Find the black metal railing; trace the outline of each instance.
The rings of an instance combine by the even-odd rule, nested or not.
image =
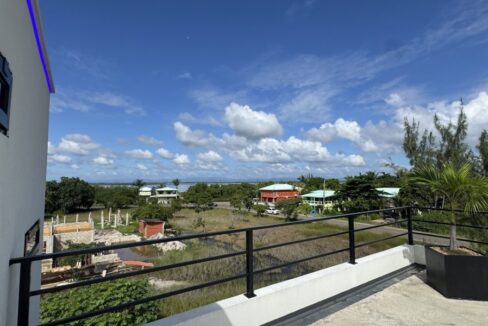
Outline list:
[[[18,307],[18,325],[28,325],[30,297],[67,290],[103,282],[182,267],[244,255],[246,263],[245,273],[238,274],[220,279],[151,296],[114,306],[106,307],[50,322],[42,325],[60,325],[130,308],[142,304],[232,281],[246,278],[246,291],[244,295],[249,298],[256,296],[254,292],[254,276],[269,271],[336,254],[349,252],[349,264],[356,264],[356,249],[400,237],[407,236],[407,244],[414,244],[414,235],[424,235],[442,238],[448,237],[422,232],[413,231],[413,221],[430,223],[433,221],[424,221],[413,218],[412,211],[418,207],[405,206],[362,212],[357,212],[269,225],[263,225],[245,228],[185,235],[174,237],[130,243],[68,251],[24,257],[10,259],[10,265],[20,264],[20,277]],[[93,254],[106,251],[150,245],[175,241],[182,241],[230,234],[245,234],[245,250],[224,254],[132,271],[108,275],[104,277],[94,278],[66,284],[54,287],[31,290],[31,266],[33,262],[70,256]],[[253,262],[256,252],[327,238],[348,235],[348,247],[314,255],[289,262],[255,270]],[[274,229],[289,226],[344,219],[347,218],[346,230],[339,232],[311,237],[254,248],[254,232],[258,230]],[[363,215],[383,213],[396,212],[403,218],[387,223],[359,228],[355,228],[355,219],[359,216]],[[362,243],[356,243],[355,233],[395,225],[400,225],[391,236]],[[487,243],[471,239],[469,242],[488,245]],[[476,228],[487,229],[480,226]],[[469,240],[459,239],[463,241]]]

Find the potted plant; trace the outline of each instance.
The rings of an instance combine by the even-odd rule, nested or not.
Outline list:
[[[466,248],[460,248],[457,239],[457,221],[456,210],[461,209],[467,214],[474,214],[488,208],[488,177],[473,175],[471,164],[465,164],[458,168],[452,164],[447,164],[439,169],[433,166],[425,166],[414,169],[413,179],[415,183],[429,186],[432,192],[443,195],[449,208],[450,220],[450,240],[449,247],[433,246],[426,246],[426,257],[427,283],[446,297],[477,300],[488,300],[488,257],[475,252]]]

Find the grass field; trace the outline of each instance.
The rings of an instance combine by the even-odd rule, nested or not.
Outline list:
[[[236,213],[226,209],[214,209],[198,213],[185,208],[170,221],[173,227],[184,233],[203,232],[203,228],[193,228],[194,220],[200,217],[205,220],[205,231],[211,231],[241,228],[258,225],[285,223],[282,218],[272,217],[257,217],[247,212]],[[260,269],[348,247],[348,236],[343,235],[272,249],[255,252],[255,271]],[[199,284],[245,272],[245,256],[239,256],[156,273],[152,275],[163,280],[172,280],[189,282],[184,286]],[[245,234],[215,236],[209,239],[185,241],[187,248],[180,252],[170,252],[151,259],[157,266],[239,251],[245,249]],[[167,316],[245,292],[245,280],[242,279],[162,300],[160,305],[162,316]],[[268,245],[340,232],[345,229],[322,222],[311,223],[254,231],[254,247],[258,248]],[[348,261],[348,253],[345,252],[258,274],[255,277],[255,287],[258,288]],[[360,257],[405,243],[405,239],[399,238],[356,249],[358,257]],[[390,236],[387,234],[375,234],[367,232],[360,232],[356,234],[357,244]],[[184,287],[179,286],[165,289],[166,291]]]

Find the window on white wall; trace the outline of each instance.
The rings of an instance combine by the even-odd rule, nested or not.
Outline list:
[[[7,135],[9,130],[10,106],[10,101],[12,85],[12,76],[7,59],[0,53],[0,133]]]

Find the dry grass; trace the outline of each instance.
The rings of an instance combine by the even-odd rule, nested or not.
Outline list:
[[[348,247],[348,235],[343,235],[266,250],[255,252],[254,257],[255,270],[273,266]],[[247,214],[241,216],[224,209],[216,209],[198,213],[188,210],[181,211],[171,222],[175,226],[184,232],[197,232],[192,227],[192,221],[199,216],[205,219],[207,226],[207,231],[222,230],[233,228],[240,228],[258,225],[284,223],[283,219],[272,217],[257,217]],[[188,282],[192,284],[199,284],[239,274],[245,272],[245,256],[241,256],[168,270],[153,275],[164,280],[179,280]],[[237,234],[217,236],[210,239],[194,240],[185,242],[188,246],[185,251],[167,253],[153,260],[157,266],[206,257],[214,256],[245,249],[245,236],[242,232]],[[244,293],[245,289],[245,280],[239,280],[173,297],[161,301],[161,312],[164,317],[236,295]],[[269,245],[345,231],[340,227],[331,225],[324,222],[309,223],[254,231],[254,247],[258,248]],[[273,270],[255,275],[255,289],[348,261],[349,257],[347,252],[336,254]],[[404,243],[405,239],[399,238],[357,249],[357,258]],[[376,234],[365,232],[358,232],[357,237],[358,244],[364,242],[387,237],[389,234]]]

